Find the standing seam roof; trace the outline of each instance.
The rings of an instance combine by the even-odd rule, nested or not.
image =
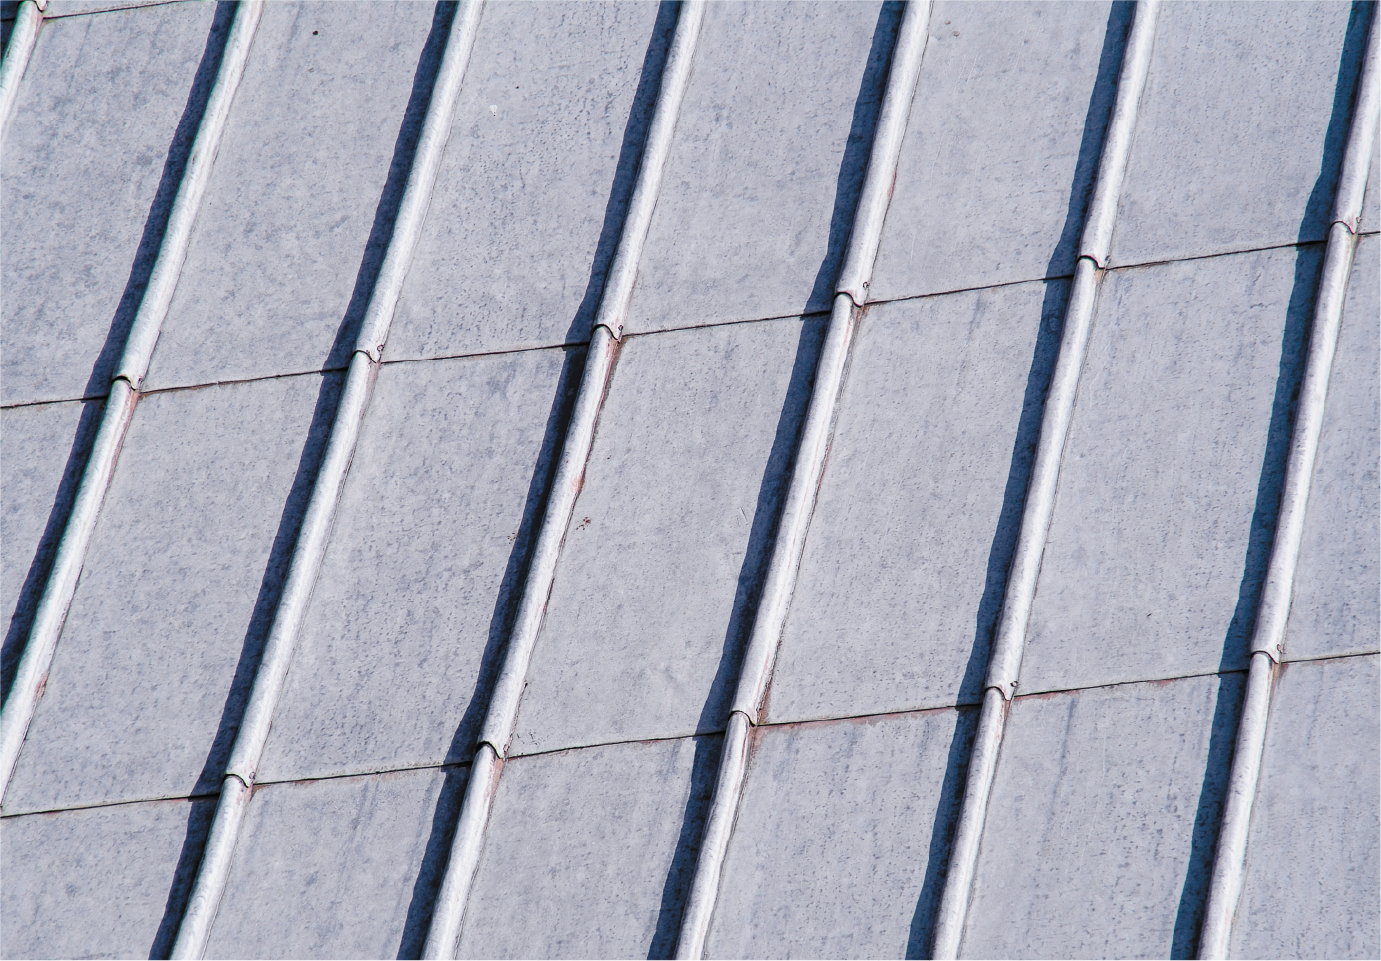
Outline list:
[[[23,2],[14,8],[0,78],[6,164],[0,181],[4,599],[13,611],[4,647],[3,956],[1029,956],[1369,956],[1381,952],[1376,447],[1377,22],[1372,5],[898,3],[223,4]]]

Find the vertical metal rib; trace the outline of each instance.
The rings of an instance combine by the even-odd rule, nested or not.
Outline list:
[[[192,228],[205,192],[236,89],[239,85],[262,8],[262,0],[243,0],[238,4],[222,61],[177,192],[156,261],[111,384],[99,428],[59,544],[52,569],[36,609],[35,618],[0,725],[0,798],[7,788],[25,736],[41,693],[97,520],[153,351],[188,249]]]
[[[1148,76],[1158,8],[1157,0],[1141,0],[1137,4],[1120,71],[1116,98],[1101,154],[1064,321],[1059,353],[1043,412],[1041,430],[1018,537],[985,682],[985,692],[944,887],[937,912],[932,958],[956,958],[965,922],[985,818],[1010,700],[1015,691],[1040,565],[1053,514],[1060,464],[1072,417],[1081,369],[1085,358],[1101,276],[1108,261],[1117,206],[1123,183],[1138,109]]]
[[[228,878],[240,827],[249,802],[264,747],[327,546],[339,497],[352,459],[398,299],[418,241],[449,134],[454,111],[480,19],[482,0],[469,0],[455,13],[391,239],[354,348],[325,453],[294,548],[282,594],[227,768],[211,830],[172,953],[173,958],[201,958]]]
[[[857,319],[866,295],[894,182],[899,155],[928,37],[930,0],[908,0],[896,40],[886,87],[848,247],[837,284],[833,308],[760,601],[736,689],[710,809],[678,937],[677,958],[701,958],[717,898],[723,865],[747,771],[749,727],[759,721],[759,710],[774,663],[828,451],[834,414],[843,381]]]
[[[1322,432],[1328,384],[1338,340],[1350,272],[1356,248],[1356,232],[1381,113],[1381,18],[1373,11],[1357,96],[1342,162],[1315,309],[1275,535],[1251,644],[1252,658],[1243,712],[1238,731],[1199,947],[1199,958],[1218,959],[1227,955],[1234,915],[1242,886],[1252,807],[1257,787],[1276,665],[1285,649],[1285,633],[1315,460]],[[1357,319],[1362,323],[1375,323],[1375,317]]]
[[[481,853],[490,809],[516,719],[527,671],[553,581],[558,556],[582,482],[601,407],[618,348],[640,260],[691,71],[705,9],[704,0],[683,0],[679,8],[675,34],[661,80],[635,187],[595,321],[582,378],[547,505],[537,537],[505,657],[486,714],[424,950],[425,959],[454,958],[470,890]]]
[[[47,0],[23,0],[18,6],[15,20],[0,68],[0,132],[7,127],[18,96],[19,87],[35,47]]]

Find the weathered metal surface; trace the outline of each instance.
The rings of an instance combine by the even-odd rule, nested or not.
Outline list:
[[[445,37],[446,18],[435,17],[433,5],[416,3],[367,4],[306,2],[268,5],[260,25],[174,301],[162,333],[148,383],[156,388],[344,366],[389,238]]]
[[[4,955],[13,958],[166,957],[190,883],[194,862],[214,808],[210,801],[169,800],[5,818],[0,821],[0,842],[3,846],[5,883],[0,888],[0,914],[4,919]]]
[[[880,300],[1070,274],[1112,102],[1132,5],[1106,3],[993,5],[967,2],[939,2],[932,9],[928,44],[870,294]]]
[[[961,953],[965,957],[1085,957],[1182,956],[1192,953],[1228,766],[1242,677],[1241,673],[1023,697],[1013,700],[992,794]]]
[[[262,755],[335,522],[345,479],[352,462],[396,306],[426,215],[478,26],[483,0],[466,0],[446,23],[440,63],[431,84],[422,126],[382,262],[370,291],[338,402],[331,409],[330,436],[314,476],[279,597],[224,773],[227,789],[222,792],[216,817],[216,852],[233,852],[241,823],[242,789],[255,784]],[[199,872],[173,954],[182,959],[203,956],[232,860],[228,853],[209,859]]]
[[[1366,7],[1341,4],[1324,8],[1300,2],[1264,7],[1238,2],[1206,5],[1168,4],[1161,13],[1149,81],[1142,107],[1112,252],[1114,264],[1142,263],[1324,239],[1367,22]]]
[[[443,361],[384,365],[338,509],[335,527],[265,753],[261,777],[277,780],[467,760],[504,644],[563,426],[581,354],[552,350]]]
[[[711,4],[659,206],[653,220],[627,327],[630,332],[682,327],[721,321],[776,317],[829,309],[864,173],[900,8],[873,3],[799,3],[766,5],[736,2]]]
[[[459,944],[459,958],[540,957],[668,957],[674,945],[684,891],[689,878],[718,759],[719,737],[602,746],[506,762]]]
[[[1285,658],[1306,658],[1377,650],[1381,642],[1381,623],[1376,586],[1378,581],[1381,501],[1378,497],[1377,463],[1381,456],[1377,425],[1381,414],[1381,369],[1377,319],[1381,312],[1377,286],[1381,283],[1381,243],[1374,234],[1358,243],[1326,404],[1320,448],[1311,487],[1285,642]]]
[[[4,323],[0,325],[0,398],[5,404],[104,395],[158,253],[163,232],[216,70],[229,21],[208,4],[182,4],[149,10],[56,20],[43,28],[5,138],[5,167],[0,212],[6,225],[3,238]]]
[[[948,854],[948,839],[973,729],[974,711],[943,710],[916,714],[758,729],[735,831],[728,850],[720,896],[707,944],[709,957],[928,957],[930,925]]]
[[[168,5],[186,5],[197,0],[49,0],[45,9],[45,18],[78,16],[144,7]]]
[[[777,321],[653,335],[626,340],[609,392],[529,673],[511,753],[520,754],[592,743],[684,734],[721,728],[746,633],[808,391],[823,324],[814,319]]]
[[[1367,958],[1381,954],[1381,914],[1375,893],[1381,886],[1381,797],[1377,797],[1381,773],[1378,658],[1374,655],[1284,665],[1275,689],[1247,850],[1246,873],[1231,944],[1231,957]]]
[[[101,413],[101,402],[75,402],[4,409],[0,416],[0,541],[4,546],[0,561],[0,611],[5,615],[3,694],[8,694],[14,663],[23,649],[38,599],[50,568]]]
[[[1302,367],[1302,354],[1320,259],[1318,247],[1274,250],[1112,272],[1105,279],[1066,451],[1049,542],[1045,550],[1018,693],[1245,668],[1251,625],[1266,566],[1290,434],[1289,409]]]
[[[1251,642],[1252,660],[1234,751],[1227,798],[1220,823],[1211,882],[1204,910],[1198,957],[1212,961],[1226,958],[1243,882],[1249,830],[1264,751],[1275,666],[1285,648],[1287,625],[1308,516],[1308,509],[1328,407],[1329,392],[1357,244],[1354,232],[1360,216],[1367,172],[1381,109],[1381,21],[1372,19],[1354,111],[1349,126],[1307,340],[1305,366],[1294,396],[1293,422],[1268,566],[1260,591]],[[1372,373],[1370,390],[1364,388],[1359,420],[1364,419],[1361,454],[1375,451],[1376,363],[1361,362]],[[1360,546],[1364,576],[1375,552],[1374,536]],[[1375,304],[1375,277],[1365,269],[1371,290],[1363,297]],[[1376,516],[1374,506],[1362,522],[1365,531]],[[1377,351],[1372,340],[1368,353],[1374,362]],[[1362,469],[1375,467],[1375,454]],[[1339,567],[1349,566],[1345,557]]]
[[[236,6],[229,28],[220,16],[214,24],[178,131],[138,253],[152,264],[138,261],[121,301],[119,314],[84,391],[88,394],[106,393],[105,408],[48,576],[0,720],[0,794],[4,794],[43,687],[87,552],[137,399],[135,391],[144,378],[182,262],[206,183],[262,9],[262,0],[249,0]],[[102,366],[119,347],[119,360],[112,371]]]
[[[463,768],[398,772],[384,775],[263,785],[256,791],[245,819],[235,860],[207,949],[207,958],[284,957],[415,957],[421,943],[443,864],[446,837],[466,778]]]
[[[628,205],[676,9],[652,4],[574,3],[543,5],[541,17],[525,5],[499,3],[485,10],[428,220],[402,301],[389,358],[430,357],[586,340]]]
[[[19,88],[31,58],[42,21],[42,8],[36,0],[30,0],[26,3],[6,4],[3,32],[4,55],[0,62],[0,137],[7,126],[18,97]]]
[[[1018,285],[871,307],[861,322],[830,450],[769,695],[766,718],[775,722],[933,707],[977,700],[1018,524],[1067,289],[1063,282]]]
[[[722,765],[718,773],[707,831],[694,875],[676,951],[678,959],[703,957],[733,824],[732,809],[737,807],[745,775],[747,723],[758,724],[785,622],[790,597],[798,579],[801,556],[830,447],[832,429],[858,321],[862,313],[896,175],[896,168],[926,45],[930,0],[906,3],[888,64],[886,87],[869,148],[867,167],[857,202],[823,342],[773,544],[733,698]]]
[[[145,396],[131,425],[57,652],[6,801],[7,812],[185,794],[215,788],[229,749],[324,436],[317,410],[333,405],[336,379],[308,376]]]

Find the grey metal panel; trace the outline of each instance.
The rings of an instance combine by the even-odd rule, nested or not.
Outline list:
[[[1240,673],[1016,698],[1012,705],[988,811],[961,954],[968,957],[1184,957],[1193,951],[1228,770],[1243,681]]]
[[[1381,418],[1381,346],[1378,335],[1381,242],[1375,235],[1361,239],[1358,247],[1326,402],[1324,428],[1310,494],[1287,631],[1286,658],[1307,658],[1378,650],[1381,645],[1381,618],[1377,590],[1381,534],[1377,463],[1381,456],[1377,419]]]
[[[1115,264],[1141,263],[1324,238],[1366,29],[1365,7],[1342,4],[1280,3],[1267,6],[1236,2],[1215,4],[1166,4],[1160,14],[1152,63],[1122,197],[1111,256]]]
[[[1381,158],[1374,154],[1371,161],[1361,215],[1359,221],[1359,231],[1374,232],[1381,228]]]
[[[219,59],[228,16],[218,18],[214,4],[183,4],[56,21],[43,25],[5,142],[6,175],[0,183],[0,217],[4,219],[3,256],[4,317],[0,332],[0,397],[4,404],[103,395],[154,260],[190,144]]]
[[[444,862],[447,838],[464,788],[464,768],[396,772],[384,775],[263,785],[255,792],[206,953],[207,958],[354,958],[417,957]]]
[[[683,105],[659,203],[651,225],[626,328],[631,332],[723,321],[783,316],[828,309],[867,161],[900,5],[831,2],[771,4],[713,3],[706,12],[694,75]]]
[[[486,703],[485,693],[504,643],[562,428],[572,380],[579,373],[580,353],[553,350],[383,366],[342,498],[333,535],[265,755],[263,777],[277,779],[410,766],[467,758]]]
[[[0,610],[6,617],[3,657],[3,690],[7,695],[11,676],[30,629],[35,608],[44,585],[101,413],[101,402],[71,403],[8,408],[0,412],[0,545]]]
[[[674,332],[627,339],[614,373],[531,665],[510,753],[527,753],[593,743],[704,732],[722,727],[743,641],[750,627],[756,596],[825,324],[816,319],[793,319]]]
[[[708,957],[847,958],[928,957],[930,928],[948,854],[948,839],[963,783],[962,769],[973,733],[974,711],[943,710],[918,714],[758,729],[748,778],[728,854],[707,950]]]
[[[10,958],[166,957],[172,943],[214,807],[213,801],[173,800],[0,818],[0,841],[3,845],[5,883],[0,888],[0,915],[4,918],[3,954]]]
[[[1231,950],[1233,957],[1368,958],[1381,955],[1381,915],[1376,894],[1381,887],[1381,796],[1381,762],[1378,687],[1381,678],[1376,655],[1285,665],[1277,682],[1263,757],[1260,785],[1253,809],[1243,890],[1236,915]]]
[[[1290,406],[1301,375],[1303,346],[1320,264],[1319,247],[1280,249],[1112,272],[1104,282],[1065,455],[1054,516],[1036,594],[1018,690],[1033,691],[1177,676],[1245,666],[1252,623],[1269,553],[1290,435]]]
[[[934,4],[925,57],[870,291],[870,299],[884,299],[1070,274],[1116,84],[1132,4],[986,4],[960,1]]]
[[[43,694],[6,798],[6,812],[184,794],[215,788],[238,722],[333,405],[338,377],[312,375],[144,396],[137,407]]]
[[[673,5],[598,3],[492,3],[484,11],[429,215],[399,306],[388,357],[398,359],[559,344],[586,340],[628,201],[675,14]]]
[[[177,289],[162,331],[147,383],[156,388],[344,366],[384,254],[439,56],[437,43],[427,44],[435,8],[421,3],[301,2],[266,6]]]
[[[1021,512],[1046,387],[1055,356],[1067,284],[1024,284],[875,306],[861,323],[766,710],[771,721],[858,715],[945,705],[977,699]]]
[[[44,10],[45,21],[57,17],[67,17],[142,7],[163,5],[176,2],[185,3],[189,0],[50,0]]]
[[[720,738],[710,737],[602,746],[510,761],[504,765],[459,944],[459,958],[620,957],[670,957],[674,946],[684,892],[689,880],[717,765]]]

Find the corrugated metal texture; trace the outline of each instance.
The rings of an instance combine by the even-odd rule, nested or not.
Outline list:
[[[602,746],[512,760],[505,764],[460,941],[459,958],[585,957],[669,957],[720,752],[717,736]]]
[[[1377,650],[1381,643],[1381,622],[1377,589],[1381,535],[1377,464],[1381,456],[1377,419],[1381,416],[1381,351],[1376,320],[1381,314],[1378,286],[1381,282],[1381,243],[1374,235],[1359,241],[1327,399],[1323,434],[1310,496],[1288,625],[1285,656],[1297,659]]]
[[[1111,105],[1132,3],[996,5],[961,1],[936,3],[931,12],[930,36],[869,295],[878,300],[1071,274],[1076,246]]]
[[[101,402],[73,402],[10,408],[0,412],[0,541],[4,546],[0,556],[0,611],[8,614],[0,675],[0,694],[8,696],[15,669],[33,620],[35,608],[53,561],[61,531],[70,510],[82,468],[99,424]]]
[[[1272,703],[1258,794],[1253,807],[1244,884],[1231,946],[1233,957],[1368,958],[1381,954],[1381,921],[1377,909],[1377,893],[1381,888],[1381,807],[1381,736],[1378,658],[1374,655],[1288,664],[1282,668]]]
[[[259,26],[174,299],[166,319],[147,383],[151,389],[344,366],[389,238],[444,39],[445,18],[429,4],[353,2],[269,4]]]
[[[187,795],[195,789],[214,790],[235,732],[323,438],[322,411],[333,406],[338,376],[306,376],[145,396],[136,411],[54,662],[5,802],[6,813],[70,805]]]
[[[1320,263],[1320,248],[1307,246],[1115,271],[1105,279],[1063,465],[1057,503],[1033,608],[1019,690],[1036,691],[1245,668],[1249,636],[1268,556],[1289,439],[1291,405],[1302,371],[1304,342]]]
[[[996,775],[961,953],[965,957],[1184,957],[1193,952],[1230,759],[1242,674],[1154,682],[1014,698]]]
[[[104,395],[154,261],[186,159],[218,65],[230,16],[209,4],[179,4],[148,9],[60,19],[43,25],[5,140],[5,175],[0,193],[0,216],[3,220],[3,322],[0,326],[0,399],[6,404]]]
[[[263,785],[255,792],[222,904],[207,949],[207,958],[284,957],[414,957],[419,950],[437,885],[449,830],[464,786],[464,768],[399,772],[383,775]]]
[[[751,766],[725,866],[719,903],[709,935],[707,952],[710,957],[919,957],[928,951],[931,921],[941,882],[975,715],[971,710],[941,710],[926,713],[760,728],[755,732]]]
[[[333,536],[265,754],[261,776],[273,780],[442,763],[468,758],[508,629],[583,353],[558,349],[443,361],[384,365],[341,501]]]
[[[3,953],[11,958],[164,957],[170,947],[190,885],[193,869],[211,819],[214,801],[171,800],[0,818],[0,842],[3,846],[5,883],[0,889],[0,915],[4,919]]]
[[[828,310],[866,165],[901,4],[816,2],[779,4],[713,3],[707,11],[692,81],[683,106],[661,196],[649,233],[626,328],[633,332]]]
[[[768,701],[767,718],[774,722],[932,707],[977,700],[1021,510],[1045,391],[1052,368],[1067,284],[1029,284],[874,306],[860,324],[832,444]]]
[[[1115,264],[1142,263],[1324,239],[1367,26],[1366,5],[1255,4],[1234,2],[1217,4],[1166,4],[1160,15],[1154,54],[1115,232],[1112,259]]]
[[[627,338],[614,373],[529,673],[511,754],[522,754],[593,743],[679,735],[721,729],[776,519],[824,326],[820,319],[792,319]]]
[[[522,4],[493,3],[485,7],[429,216],[399,308],[388,357],[415,358],[577,342],[587,338],[629,198],[676,12],[671,4],[565,3],[543,5],[541,17]]]

